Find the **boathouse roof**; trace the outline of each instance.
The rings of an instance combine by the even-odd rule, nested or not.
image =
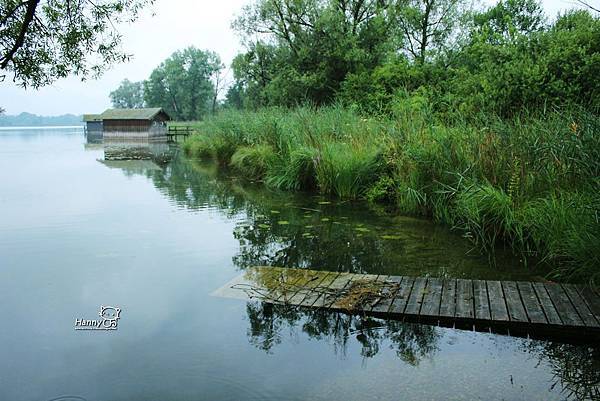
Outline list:
[[[102,119],[101,115],[97,114],[84,114],[83,117],[83,122],[97,122],[102,121]]]
[[[152,120],[161,113],[165,115],[167,120],[171,120],[169,116],[162,108],[141,108],[137,109],[108,109],[101,114],[100,117],[103,120]]]

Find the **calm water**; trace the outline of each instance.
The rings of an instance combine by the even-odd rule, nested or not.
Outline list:
[[[426,400],[551,400],[599,397],[600,353],[597,348],[523,339],[320,312],[301,311],[208,295],[250,265],[270,265],[374,273],[501,279],[539,280],[542,272],[529,271],[499,249],[495,268],[460,236],[424,221],[393,216],[359,203],[345,203],[311,196],[274,193],[218,174],[213,167],[184,160],[177,150],[163,145],[146,146],[87,144],[80,130],[0,130],[0,317],[0,400],[101,400]],[[102,304],[122,307],[118,331],[74,331],[75,318],[95,319]]]

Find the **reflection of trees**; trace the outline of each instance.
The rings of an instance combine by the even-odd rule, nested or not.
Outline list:
[[[536,343],[531,343],[531,348],[539,357],[541,363],[545,362],[550,365],[554,376],[552,388],[559,386],[567,399],[580,400],[600,400],[600,348],[586,345],[576,345],[553,342]]]
[[[385,254],[390,252],[390,246],[395,245],[395,252],[401,251],[404,242],[398,240],[391,244],[370,233],[378,231],[374,228],[368,228],[362,223],[358,232],[356,225],[334,210],[328,211],[326,223],[320,220],[326,216],[318,211],[307,210],[296,195],[268,191],[252,185],[242,186],[234,180],[221,176],[211,166],[191,162],[177,156],[164,170],[146,172],[156,187],[179,205],[193,209],[216,207],[229,216],[244,215],[246,222],[240,223],[233,234],[240,243],[240,251],[234,258],[234,264],[243,269],[249,266],[262,265],[326,268],[330,270],[358,272],[376,272],[385,270]]]
[[[193,210],[210,208],[215,209],[229,217],[236,217],[239,221],[233,234],[240,244],[239,252],[233,258],[233,263],[241,269],[256,265],[265,265],[291,267],[303,267],[360,273],[407,274],[406,267],[421,274],[429,273],[439,276],[448,274],[456,276],[466,268],[485,266],[487,258],[470,258],[465,256],[471,246],[462,239],[448,233],[445,228],[419,220],[391,216],[380,210],[367,208],[365,204],[348,202],[342,207],[332,204],[318,204],[321,199],[302,194],[266,190],[262,184],[254,184],[234,179],[213,164],[187,160],[176,149],[172,161],[160,170],[145,172],[159,191],[178,205]],[[514,260],[510,258],[505,265],[515,267]],[[512,269],[526,276],[526,270]],[[459,272],[448,272],[457,268]]]
[[[283,305],[275,305],[263,302],[249,302],[246,309],[249,320],[248,338],[251,343],[257,347],[267,352],[272,352],[275,346],[280,343],[284,331],[288,331],[291,336],[297,336],[299,331],[312,338],[331,342],[336,352],[346,356],[350,338],[354,336],[361,347],[360,355],[367,359],[375,356],[380,350],[384,342],[389,342],[391,347],[402,360],[413,365],[418,365],[423,358],[432,356],[437,350],[437,342],[440,336],[435,327],[395,321],[388,321],[360,315],[352,315],[320,309],[301,309]]]

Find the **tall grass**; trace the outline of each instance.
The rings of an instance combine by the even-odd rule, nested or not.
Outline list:
[[[197,128],[199,133],[187,139],[183,146],[189,156],[213,159],[254,180],[262,180],[270,187],[286,190],[314,190],[337,197],[352,199],[362,198],[394,205],[402,213],[428,216],[461,230],[486,252],[493,254],[494,247],[501,243],[533,261],[543,261],[554,265],[556,277],[583,277],[594,279],[600,275],[600,118],[583,110],[569,111],[558,110],[506,120],[485,116],[444,121],[434,116],[427,104],[408,100],[393,105],[394,115],[388,118],[370,119],[339,106],[316,109],[305,107],[292,110],[274,108],[253,112],[227,111],[205,121]]]

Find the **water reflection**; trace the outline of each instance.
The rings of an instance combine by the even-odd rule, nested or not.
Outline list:
[[[391,348],[401,360],[416,367],[423,358],[432,357],[437,349],[437,342],[440,336],[435,327],[389,320],[385,320],[364,316],[347,314],[318,309],[301,309],[283,305],[276,305],[263,302],[249,302],[246,307],[249,323],[248,336],[251,343],[266,352],[272,352],[275,346],[279,344],[286,332],[290,337],[297,337],[300,331],[312,339],[324,340],[331,344],[336,354],[346,355],[349,341],[353,337],[360,345],[360,355],[364,358],[371,358],[378,354],[382,347],[383,343],[389,343]]]
[[[262,184],[253,184],[239,180],[218,169],[214,164],[187,160],[176,146],[150,142],[110,143],[104,142],[104,157],[100,162],[111,168],[121,169],[128,176],[135,174],[144,175],[152,181],[155,187],[178,207],[194,210],[213,209],[236,221],[237,226],[233,233],[240,245],[239,252],[233,258],[233,263],[241,269],[256,265],[296,267],[360,273],[489,279],[539,280],[544,273],[543,268],[527,268],[515,257],[499,248],[492,267],[487,257],[474,251],[470,242],[443,226],[424,220],[388,214],[382,209],[360,202],[346,202],[305,194],[294,194],[266,190]]]
[[[247,332],[249,342],[256,347],[268,353],[273,353],[282,342],[302,336],[329,343],[334,353],[343,357],[347,357],[350,342],[354,341],[359,344],[359,354],[364,359],[374,358],[380,351],[391,349],[402,362],[412,366],[417,366],[425,359],[434,360],[442,342],[448,338],[452,329],[341,313],[318,309],[314,310],[259,302],[247,302],[246,309],[249,322]],[[519,339],[514,338],[514,342],[521,343],[524,351],[531,354],[538,361],[538,365],[548,365],[554,377],[548,384],[548,391],[560,390],[565,400],[600,400],[600,350],[597,346],[565,344],[559,342]],[[473,333],[473,343],[482,342],[491,335]]]
[[[529,343],[529,350],[535,354],[538,359],[540,364],[547,363],[550,365],[553,375],[553,379],[551,384],[551,388],[559,388],[566,399],[587,400],[600,400],[600,348],[596,346],[576,345],[553,342],[536,342]]]
[[[353,256],[340,262],[340,269],[368,269],[371,262],[387,271],[432,273],[509,275],[506,271],[495,271],[465,252],[470,245],[444,229],[415,220],[413,224],[359,204],[319,204],[327,199],[271,192],[216,173],[210,165],[194,164],[179,158],[176,148],[173,161],[163,166],[159,160],[111,160],[124,163],[112,168],[96,160],[105,160],[104,146],[83,152],[80,135],[46,134],[28,143],[20,136],[0,135],[1,212],[0,223],[0,303],[6,323],[0,330],[0,400],[50,400],[69,393],[90,400],[197,400],[273,400],[456,399],[563,400],[576,388],[571,398],[595,397],[594,383],[598,359],[596,350],[427,326],[410,326],[322,312],[276,311],[265,305],[254,304],[248,309],[245,301],[208,296],[254,260],[316,263],[320,258],[325,269],[347,253]],[[73,331],[73,317],[95,313],[103,302],[116,303],[126,311],[117,333],[81,333]],[[422,263],[413,270],[401,264],[418,263],[419,254],[411,253],[423,236],[430,249],[421,250]],[[358,241],[379,246],[369,262]],[[346,238],[350,246],[327,242],[327,229],[338,238]],[[307,255],[294,256],[294,240]],[[307,225],[315,225],[314,234],[303,235]],[[305,211],[315,222],[303,224]],[[381,238],[406,234],[409,239]],[[232,264],[243,254],[249,259]],[[321,249],[331,247],[331,258]]]
[[[487,257],[474,252],[469,242],[447,228],[424,220],[387,214],[384,210],[359,202],[345,202],[304,194],[293,194],[267,190],[262,185],[243,182],[220,171],[214,165],[188,161],[174,149],[173,159],[163,170],[147,170],[145,174],[159,190],[179,207],[195,210],[208,208],[216,210],[237,222],[233,235],[239,241],[240,249],[232,262],[241,269],[255,265],[267,265],[289,267],[308,267],[316,269],[362,273],[444,277],[463,277],[483,279],[507,279],[536,280],[545,272],[525,267],[507,252],[498,249],[495,266],[491,267]]]

